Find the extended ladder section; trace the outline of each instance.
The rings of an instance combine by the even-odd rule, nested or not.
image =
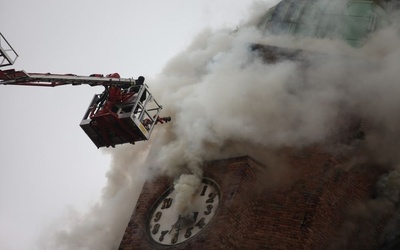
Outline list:
[[[0,67],[9,66],[9,65],[13,65],[17,58],[18,58],[18,54],[16,52],[12,47],[1,33],[0,34]]]
[[[100,74],[93,74],[89,76],[80,76],[73,74],[61,74],[39,73],[28,73],[22,70],[21,71],[17,71],[13,69],[7,70],[0,70],[0,84],[7,85],[17,85],[34,86],[53,87],[63,85],[76,85],[87,84],[93,86],[101,85],[105,86],[110,85],[114,85],[135,84],[135,80],[131,78],[120,78],[115,74],[104,76]]]

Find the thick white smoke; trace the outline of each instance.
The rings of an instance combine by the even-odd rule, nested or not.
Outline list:
[[[174,186],[174,188],[176,191],[176,195],[174,201],[174,208],[178,213],[179,215],[186,216],[191,212],[191,205],[190,201],[193,196],[197,191],[201,183],[201,179],[198,176],[189,174],[182,174],[177,181]]]
[[[169,137],[168,142],[158,151],[155,164],[170,174],[182,172],[178,167],[193,161],[199,162],[221,156],[221,152],[236,143],[244,145],[244,149],[252,144],[258,147],[302,146],[331,140],[338,129],[338,120],[349,118],[345,115],[356,114],[368,121],[371,127],[375,127],[380,139],[387,131],[392,135],[399,121],[396,115],[400,108],[398,96],[400,88],[397,83],[399,68],[396,62],[399,58],[399,50],[395,44],[399,41],[397,33],[389,29],[375,34],[363,49],[354,49],[339,41],[305,39],[297,41],[287,37],[263,37],[253,26],[245,27],[234,33],[227,31],[212,32],[206,31],[199,35],[192,45],[172,60],[159,77],[153,81],[154,85],[166,87],[159,93],[168,113],[174,117],[174,123],[159,135]],[[267,64],[249,50],[250,43],[257,42],[268,44],[270,39],[274,44],[281,40],[292,47],[301,43],[303,50],[314,52],[307,55],[309,64],[304,68],[300,62],[284,61],[273,64]],[[387,40],[394,41],[392,47],[388,47]]]
[[[40,249],[78,250],[105,249],[117,249],[123,233],[131,215],[135,203],[141,191],[143,183],[147,177],[146,168],[143,168],[148,152],[149,144],[136,144],[133,151],[131,145],[125,145],[118,147],[118,150],[108,150],[113,156],[112,165],[110,170],[107,174],[108,184],[103,190],[101,201],[96,204],[85,214],[80,214],[71,208],[64,219],[64,224],[58,224],[50,225],[44,233],[40,243]]]
[[[396,151],[398,147],[395,134],[400,123],[400,85],[398,81],[400,77],[400,39],[395,29],[391,27],[372,35],[368,42],[360,49],[352,48],[341,41],[310,39],[295,39],[291,37],[278,37],[264,34],[255,27],[254,22],[259,16],[259,11],[255,11],[247,23],[231,30],[205,30],[196,37],[190,46],[172,59],[160,75],[146,81],[150,89],[164,107],[163,114],[172,117],[172,122],[158,127],[153,136],[151,148],[147,148],[148,143],[139,143],[135,146],[119,147],[113,151],[114,161],[108,176],[108,184],[104,191],[103,200],[86,215],[76,217],[67,228],[58,231],[47,240],[46,249],[116,249],[122,236],[140,190],[136,184],[153,175],[162,174],[178,177],[182,174],[202,175],[201,164],[206,160],[216,159],[234,155],[252,154],[251,148],[261,148],[300,147],[318,143],[328,143],[332,141],[340,126],[338,122],[355,113],[369,122],[370,134],[365,139],[370,158],[380,162],[398,162]],[[306,54],[307,66],[298,61],[280,61],[274,64],[266,64],[250,47],[252,43],[272,44],[314,52]],[[257,10],[266,10],[258,6]]]

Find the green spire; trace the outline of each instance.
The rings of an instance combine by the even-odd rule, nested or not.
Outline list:
[[[298,36],[304,36],[337,39],[343,39],[353,46],[361,46],[370,33],[389,23],[389,20],[384,10],[372,0],[297,0],[283,0],[272,8],[268,10],[261,20],[259,27],[268,33],[277,34],[290,34]]]

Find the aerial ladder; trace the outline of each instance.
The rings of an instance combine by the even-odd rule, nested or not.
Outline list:
[[[81,121],[80,126],[98,148],[103,147],[115,147],[115,145],[129,143],[133,144],[138,141],[148,140],[156,124],[169,122],[171,117],[161,117],[160,114],[162,107],[155,99],[144,82],[144,76],[137,77],[139,79],[127,78],[121,78],[118,73],[114,73],[106,75],[98,74],[94,74],[87,76],[80,76],[72,74],[30,73],[23,70],[7,69],[5,70],[0,70],[0,85],[7,85],[53,87],[65,85],[79,85],[104,86],[104,92],[94,95]],[[19,56],[0,32],[0,67],[13,65]]]

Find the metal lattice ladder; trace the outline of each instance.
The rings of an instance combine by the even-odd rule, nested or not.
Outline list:
[[[2,34],[0,32],[0,67],[9,66],[9,65],[13,65],[17,58],[18,58],[18,54],[16,52]]]

